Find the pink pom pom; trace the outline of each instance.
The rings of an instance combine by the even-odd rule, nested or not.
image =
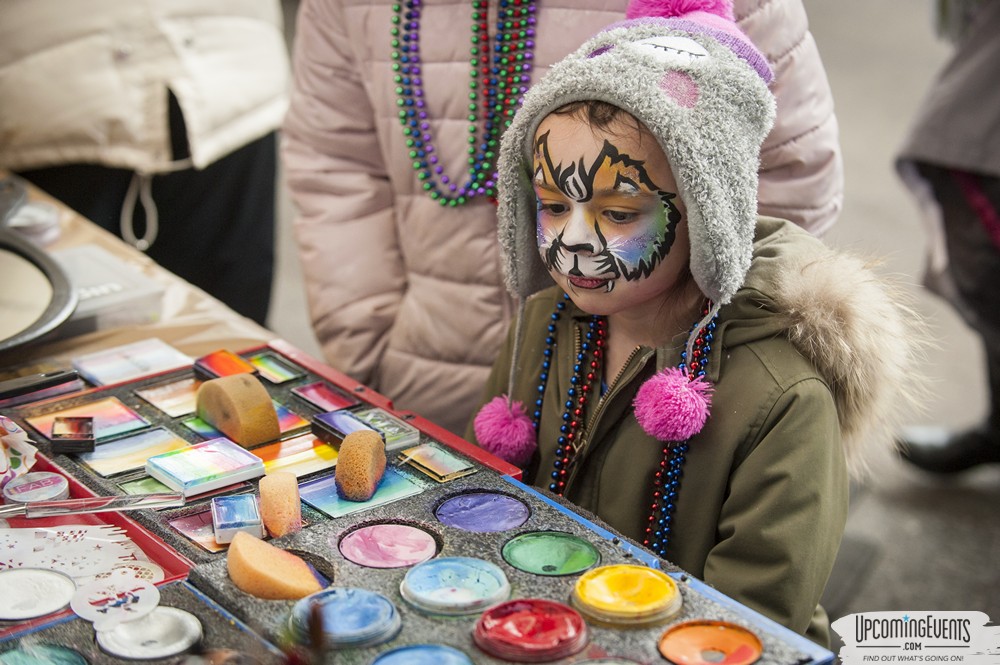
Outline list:
[[[633,402],[636,419],[648,434],[661,441],[684,442],[702,430],[709,414],[712,385],[699,377],[690,382],[685,372],[677,368],[670,368],[654,375],[641,386]]]
[[[489,452],[512,464],[522,467],[529,461],[537,446],[535,431],[532,420],[527,414],[521,402],[512,402],[504,395],[495,398],[483,406],[474,419],[474,430],[480,446]]]
[[[693,12],[704,12],[724,18],[730,21],[735,20],[731,0],[631,0],[626,10],[626,19],[632,19],[650,17],[670,18],[683,16]]]

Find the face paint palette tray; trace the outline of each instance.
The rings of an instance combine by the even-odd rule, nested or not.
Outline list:
[[[474,461],[477,472],[442,483],[407,463],[399,454],[389,465],[422,486],[423,491],[394,502],[316,522],[311,527],[274,543],[321,567],[331,581],[330,589],[365,588],[394,603],[401,625],[398,635],[375,644],[339,647],[333,656],[338,663],[372,663],[409,649],[437,650],[476,663],[533,662],[662,662],[658,640],[670,626],[689,620],[725,621],[742,626],[759,637],[764,646],[758,663],[828,663],[833,655],[713,590],[613,532],[594,517],[582,515],[577,508]],[[603,621],[590,619],[573,605],[576,582],[590,571],[607,566],[636,567],[662,576],[656,581],[677,588],[672,603],[633,608],[607,600]],[[228,578],[225,560],[197,564],[190,573],[189,581],[274,643],[288,638],[296,601],[263,600],[239,591]],[[462,590],[461,576],[448,568],[449,560],[471,561],[501,570],[507,589],[463,614],[461,604],[447,600],[447,595]],[[541,621],[552,602],[568,617],[580,616],[587,632],[537,636],[540,646],[503,640],[526,622]],[[512,613],[483,620],[490,609],[521,602]],[[413,540],[400,547],[395,533],[404,533]]]
[[[398,502],[317,524],[275,543],[311,562],[321,562],[333,588],[354,587],[371,590],[394,604],[401,621],[400,634],[377,644],[336,649],[333,658],[340,664],[369,664],[397,649],[416,646],[456,650],[474,663],[538,662],[580,663],[610,658],[629,658],[642,663],[663,662],[658,649],[659,639],[670,626],[689,620],[723,621],[742,626],[760,639],[763,649],[759,664],[824,663],[832,660],[832,654],[743,607],[603,527],[598,521],[581,516],[573,507],[485,468],[475,474],[443,484],[432,482],[421,493]],[[591,620],[573,606],[572,598],[577,581],[588,572],[607,566],[634,566],[670,579],[683,603],[650,626],[650,617],[626,626]],[[258,599],[237,589],[228,578],[225,560],[196,565],[189,580],[272,642],[287,637],[296,602]],[[438,546],[429,560],[426,539],[414,535],[413,549],[423,552],[410,564],[379,566],[380,557],[357,556],[353,540],[366,531],[370,540],[380,540],[370,532],[386,525],[404,526],[416,534],[428,534]],[[463,559],[500,570],[510,589],[466,614],[454,610],[458,604],[441,598],[462,588],[461,576],[449,568],[452,559]],[[587,633],[536,634],[539,645],[519,645],[503,636],[544,619],[543,605],[557,604],[567,631],[575,624],[567,617],[580,616]],[[393,531],[387,531],[384,542],[366,543],[374,551],[395,555]],[[479,625],[493,608],[518,601],[526,604]],[[525,540],[530,546],[513,564],[503,553]],[[427,589],[431,602],[414,602],[414,596]],[[552,535],[552,547],[536,544],[541,535]],[[478,509],[482,505],[507,507],[506,511]],[[575,572],[555,574],[562,565]],[[443,595],[435,597],[435,578]],[[577,539],[591,546],[577,549]],[[548,560],[558,570],[544,570]],[[554,644],[554,650],[546,656],[544,649]],[[461,516],[460,504],[471,514]]]
[[[133,622],[122,623],[111,633],[98,637],[92,623],[71,615],[59,621],[22,630],[5,638],[0,638],[0,665],[21,655],[34,655],[42,660],[16,660],[20,663],[35,662],[102,665],[107,664],[145,663],[156,664],[178,663],[186,654],[204,653],[205,662],[226,662],[222,657],[226,651],[234,656],[242,654],[245,660],[233,660],[229,662],[276,665],[287,661],[277,647],[261,639],[230,613],[186,582],[176,582],[160,587],[160,601],[155,611]],[[214,654],[219,660],[208,661],[209,654]],[[176,649],[183,649],[179,654],[168,655]],[[56,656],[66,660],[52,660]]]
[[[363,506],[335,506],[319,496],[301,505],[306,529],[270,542],[301,557],[330,582],[328,589],[358,588],[384,598],[393,607],[386,625],[356,627],[362,638],[342,640],[334,657],[338,663],[373,663],[410,649],[489,664],[527,658],[532,645],[504,644],[503,631],[543,617],[542,607],[554,602],[569,617],[580,615],[586,623],[586,635],[539,635],[542,656],[564,663],[622,659],[637,662],[663,662],[658,643],[668,627],[687,621],[720,621],[744,627],[762,641],[761,664],[823,665],[834,660],[831,653],[742,606],[659,559],[570,504],[520,483],[518,470],[414,414],[396,411],[386,398],[279,341],[238,354],[252,362],[271,398],[310,424],[317,414],[339,409],[381,409],[420,434],[387,457],[395,495]],[[262,600],[239,590],[228,577],[225,549],[211,538],[210,495],[193,497],[185,507],[137,511],[130,516],[193,565],[186,583],[228,612],[264,640],[276,645],[303,633],[302,620],[293,621],[295,601]],[[184,424],[192,415],[192,397],[198,378],[191,367],[28,405],[6,413],[36,435],[41,453],[52,454],[44,433],[31,429],[31,418],[55,416],[88,403],[115,400],[139,417],[108,438],[98,433],[97,448],[158,427],[190,445],[208,439]],[[640,621],[621,622],[614,601],[596,621],[573,605],[576,581],[597,567],[640,565],[665,573],[676,585],[682,606],[668,615],[665,608],[653,608],[653,617],[639,612]],[[434,573],[436,562],[450,558],[473,559],[500,570],[507,583],[468,614],[454,612],[454,603],[420,603],[420,593],[434,597],[435,581],[443,590],[452,580],[443,568],[423,580],[419,589],[403,582],[417,568]],[[322,488],[332,481],[335,447],[320,441],[319,446],[261,444],[263,462],[297,472],[300,487]],[[54,461],[94,494],[112,495],[149,484],[140,470],[97,472],[77,455],[54,455]],[[504,603],[529,601],[497,622],[477,627],[486,612]],[[255,479],[213,494],[257,493]],[[279,443],[314,437],[310,427],[285,433]],[[544,651],[548,639],[556,639],[566,650]],[[438,448],[416,457],[412,451],[427,444]]]
[[[193,426],[197,389],[203,379],[192,365],[112,385],[92,387],[79,392],[2,411],[24,427],[41,451],[94,494],[119,495],[153,491],[171,491],[146,473],[145,462],[148,457],[197,445],[219,435]],[[281,407],[283,431],[279,440],[264,443],[249,449],[263,461],[265,471],[282,470],[293,472],[301,483],[331,478],[337,458],[337,446],[321,440],[311,432],[314,416],[333,410],[346,409],[392,420],[404,448],[414,443],[413,433],[423,438],[420,443],[447,441],[460,449],[463,465],[480,460],[506,474],[517,470],[421,418],[395,412],[388,399],[280,341],[236,353],[258,371],[257,375],[276,405]],[[129,516],[161,538],[189,561],[199,562],[224,557],[225,547],[204,534],[205,519],[211,532],[210,500],[215,496],[256,491],[256,478],[189,497],[182,508],[136,511]],[[95,417],[95,452],[67,454],[54,453],[49,435],[56,418],[66,415]],[[303,517],[306,523],[319,523],[332,517],[303,503]],[[409,486],[409,478],[424,475],[416,472],[400,477]]]

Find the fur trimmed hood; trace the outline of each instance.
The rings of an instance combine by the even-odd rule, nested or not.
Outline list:
[[[753,266],[732,305],[725,335],[726,347],[781,333],[787,334],[797,350],[809,359],[834,393],[845,454],[852,477],[862,478],[880,452],[895,450],[897,430],[907,416],[918,410],[926,393],[926,379],[918,374],[919,361],[930,344],[926,325],[912,306],[902,286],[875,272],[878,262],[830,248],[787,222],[777,219],[762,218],[758,221]]]

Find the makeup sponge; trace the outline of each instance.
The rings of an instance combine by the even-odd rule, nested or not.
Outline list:
[[[335,483],[338,494],[343,498],[353,501],[367,501],[373,496],[384,474],[386,463],[385,447],[380,435],[373,431],[357,431],[348,434],[341,443],[335,473]]]
[[[227,569],[230,578],[239,589],[258,598],[280,600],[296,600],[321,590],[322,586],[303,559],[244,532],[237,532],[231,543],[227,555]]]
[[[296,476],[292,473],[285,471],[275,471],[261,478],[259,484],[261,516],[265,527],[270,535],[275,538],[300,531],[302,527],[300,495]]]
[[[267,390],[257,378],[249,374],[236,374],[206,381],[199,388],[197,394],[197,416],[220,431],[233,441],[245,447],[249,447],[280,438],[280,429],[277,413]]]

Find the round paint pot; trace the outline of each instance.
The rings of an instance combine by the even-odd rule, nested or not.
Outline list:
[[[715,665],[723,662],[727,665],[750,665],[759,659],[763,651],[763,646],[759,638],[751,631],[738,625],[721,621],[691,621],[676,625],[667,630],[660,639],[658,646],[661,655],[676,665]]]
[[[21,621],[47,615],[63,609],[69,605],[76,591],[76,585],[72,578],[61,572],[45,569],[21,568],[11,568],[0,572],[0,587],[3,591],[0,595],[0,620],[9,621]]]
[[[441,503],[435,510],[435,515],[440,522],[448,526],[467,531],[480,533],[508,531],[524,524],[530,516],[530,511],[527,505],[515,498],[507,495],[493,492],[470,492],[454,496]]]
[[[29,503],[43,501],[67,499],[69,495],[69,484],[65,477],[56,473],[44,471],[30,472],[12,479],[3,487],[3,495],[6,503]]]
[[[678,612],[682,604],[682,596],[675,582],[666,574],[661,571],[638,565],[617,564],[593,569],[581,576],[576,582],[571,598],[572,604],[591,620],[617,627],[639,627],[663,622]]]
[[[473,639],[476,645],[485,652],[502,659],[518,662],[545,662],[566,658],[583,650],[588,640],[588,628],[582,616],[570,607],[558,602],[542,599],[520,599],[502,603],[484,612],[474,627]]]
[[[510,594],[510,585],[503,571],[493,563],[481,559],[465,557],[443,557],[418,564],[408,571],[400,585],[400,593],[405,600],[416,608],[432,614],[451,615],[461,615],[477,613],[487,607],[506,600]]]
[[[292,608],[289,623],[292,634],[297,641],[304,644],[309,644],[309,620],[313,606],[318,607],[324,638],[325,645],[330,648],[358,648],[372,646],[389,641],[397,635],[401,628],[401,619],[395,605],[383,595],[365,589],[352,587],[332,587],[299,600]]]
[[[97,644],[108,654],[127,659],[150,659],[167,658],[185,652],[200,641],[203,635],[201,622],[193,614],[175,607],[160,605],[147,614],[139,618],[118,623],[112,629],[96,631]]]
[[[437,542],[431,534],[424,530],[410,525],[394,523],[368,525],[351,531],[339,541],[339,551],[348,560],[359,565],[371,568],[396,568],[412,566],[432,558],[437,552]]]
[[[87,665],[88,661],[79,653],[71,649],[61,646],[49,644],[39,644],[28,646],[22,646],[0,654],[0,665]]]
[[[474,665],[473,661],[464,653],[454,648],[442,645],[420,644],[401,647],[386,652],[380,655],[373,661],[371,665]]]
[[[552,531],[523,533],[509,540],[503,547],[501,552],[504,560],[514,568],[538,575],[551,576],[574,575],[585,571],[600,563],[600,554],[596,547],[584,539],[568,533]]]

